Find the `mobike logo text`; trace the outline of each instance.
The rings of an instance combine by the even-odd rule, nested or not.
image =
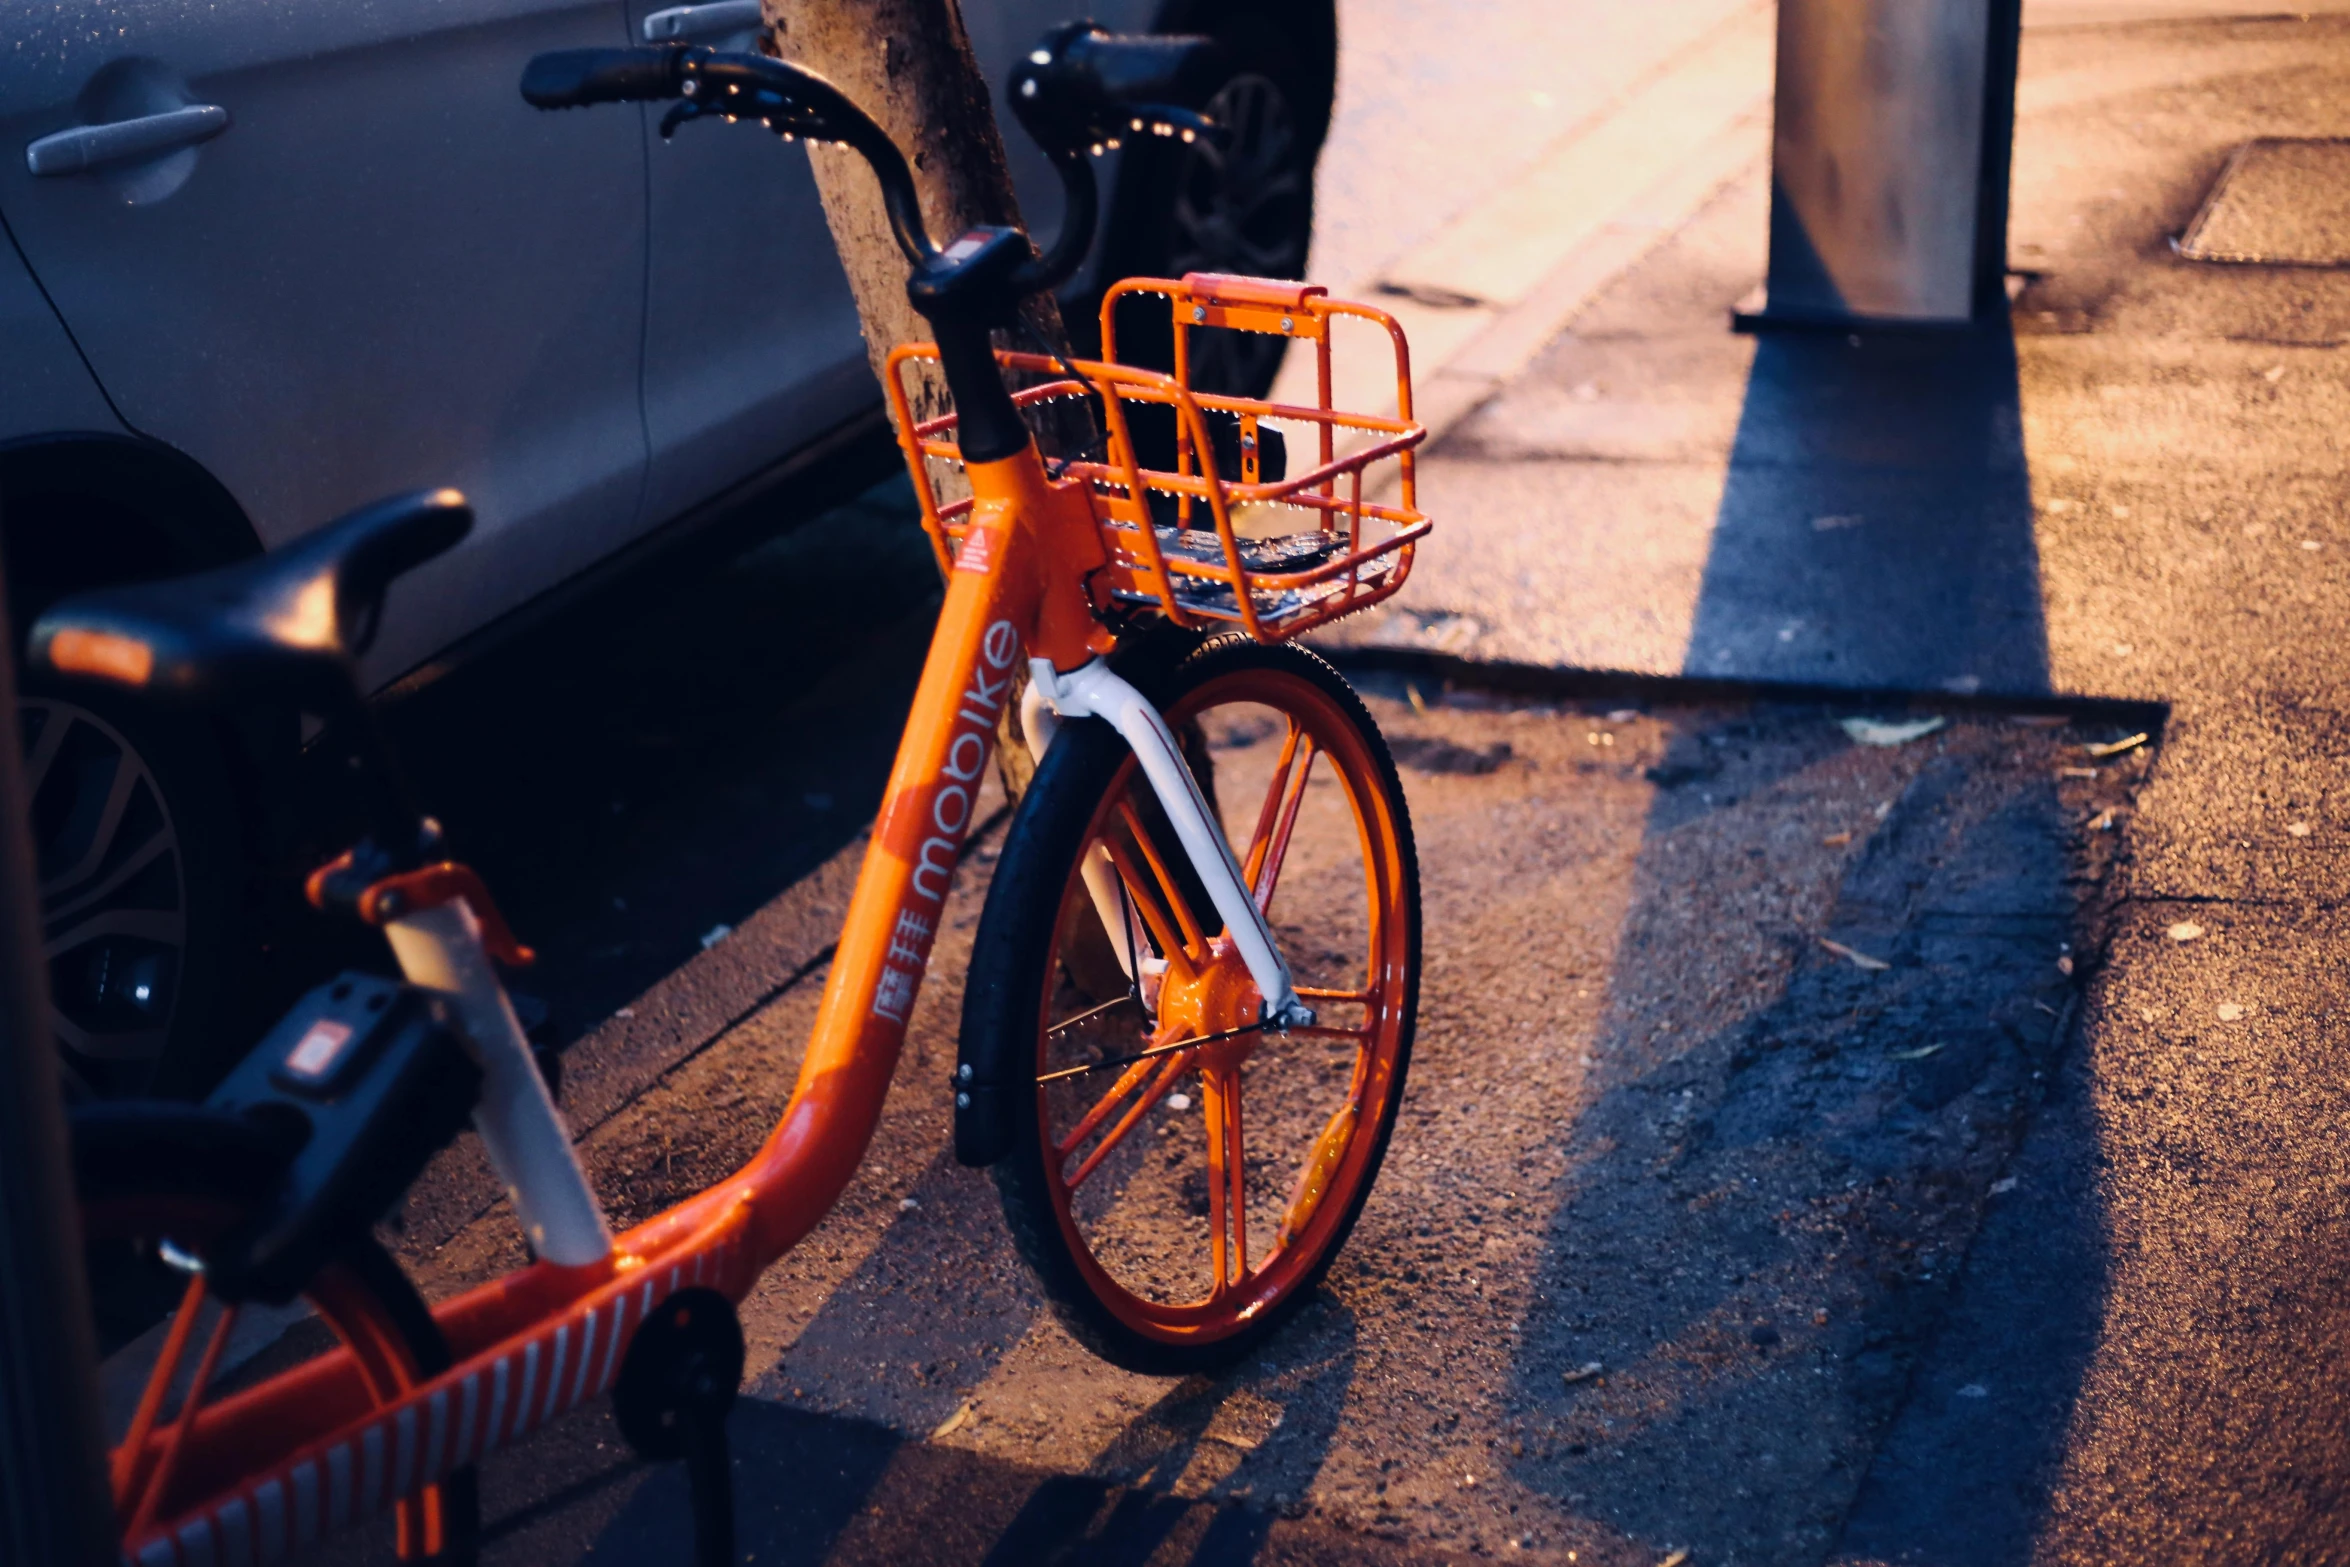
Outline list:
[[[996,621],[984,631],[970,683],[958,702],[951,739],[931,793],[927,820],[916,828],[926,834],[914,854],[909,905],[898,912],[872,1010],[875,1014],[904,1023],[927,959],[928,944],[937,927],[937,917],[918,912],[913,903],[943,906],[963,839],[971,822],[1019,650],[1019,638],[1010,621]]]

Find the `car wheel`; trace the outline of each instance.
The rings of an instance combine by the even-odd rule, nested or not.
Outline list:
[[[221,1003],[246,948],[242,887],[243,836],[217,745],[205,734],[61,682],[31,680],[20,696],[19,711],[54,1026],[70,1093],[83,1097],[200,1093],[236,1053],[221,1034]]]
[[[1120,182],[1105,276],[1179,276],[1196,271],[1297,279],[1304,276],[1313,229],[1313,174],[1323,128],[1320,108],[1302,101],[1304,79],[1293,46],[1259,21],[1240,19],[1215,30],[1232,70],[1204,110],[1227,131],[1223,143],[1145,143],[1129,149]],[[1200,389],[1242,396],[1264,396],[1279,369],[1286,341],[1267,335],[1205,329],[1192,334],[1192,384]],[[1122,354],[1146,365],[1172,364],[1163,302],[1136,299],[1123,308],[1118,324]]]
[[[1303,278],[1312,233],[1312,155],[1286,95],[1275,79],[1246,70],[1230,79],[1211,100],[1206,111],[1230,137],[1222,148],[1203,141],[1188,148],[1170,211],[1168,275],[1215,272],[1282,278]],[[1210,389],[1259,397],[1269,390],[1282,359],[1285,341],[1272,335],[1220,332],[1202,333],[1193,365],[1194,382]]]

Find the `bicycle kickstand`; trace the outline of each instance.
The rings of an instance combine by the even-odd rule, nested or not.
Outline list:
[[[685,1461],[696,1545],[697,1567],[729,1567],[736,1561],[735,1522],[729,1451],[723,1411],[705,1412],[685,1422]]]
[[[638,1454],[652,1460],[683,1459],[689,1486],[698,1567],[730,1567],[737,1560],[730,1452],[725,1423],[740,1385],[745,1354],[740,1325],[731,1303],[715,1291],[696,1287],[678,1292],[660,1306],[632,1339],[613,1393],[615,1415],[623,1436]]]

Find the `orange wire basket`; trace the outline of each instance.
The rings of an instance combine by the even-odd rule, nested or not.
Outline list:
[[[1259,641],[1281,641],[1382,601],[1402,586],[1429,521],[1415,506],[1414,451],[1427,432],[1413,417],[1408,345],[1396,320],[1373,307],[1328,299],[1319,287],[1286,281],[1194,273],[1178,281],[1136,278],[1114,284],[1101,303],[1102,361],[1065,361],[1043,355],[998,351],[1001,365],[1033,383],[1014,394],[1022,409],[1098,392],[1106,431],[1102,458],[1055,464],[1056,477],[1086,482],[1110,563],[1092,578],[1098,609],[1154,607],[1180,626],[1235,623]],[[1317,404],[1304,406],[1192,390],[1193,331],[1200,326],[1307,339],[1315,351]],[[908,361],[938,359],[934,345],[895,349],[887,389],[924,520],[944,571],[958,554],[973,502],[939,500],[936,475],[961,466],[953,413],[915,424],[903,373]],[[1393,416],[1334,407],[1332,322],[1350,316],[1379,329],[1392,349],[1397,411]],[[1118,363],[1114,317],[1118,301],[1132,295],[1161,295],[1169,303],[1174,374]],[[1173,468],[1154,468],[1140,462],[1131,411],[1171,409]],[[1301,472],[1281,472],[1291,429],[1307,435],[1315,460]],[[1393,477],[1392,498],[1366,499]]]

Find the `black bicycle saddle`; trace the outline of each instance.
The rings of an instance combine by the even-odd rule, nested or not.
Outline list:
[[[465,538],[473,523],[472,508],[458,491],[443,489],[398,496],[357,510],[293,544],[234,565],[176,579],[99,590],[63,599],[38,618],[30,636],[30,656],[36,665],[101,678],[204,704],[234,706],[259,698],[311,703],[320,711],[351,694],[351,661],[373,642],[390,582]]]

